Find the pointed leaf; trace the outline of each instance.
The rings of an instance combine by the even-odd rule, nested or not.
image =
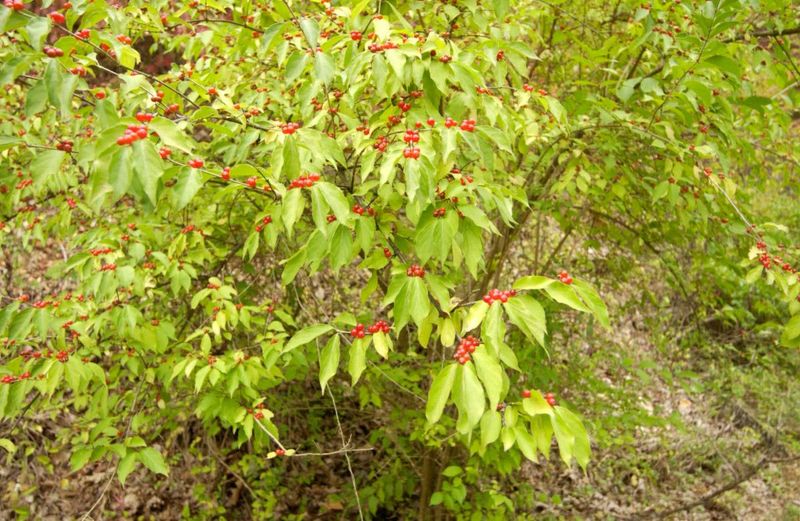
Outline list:
[[[452,390],[458,366],[451,363],[443,368],[433,379],[428,395],[426,410],[426,416],[428,423],[432,424],[437,422],[441,416]]]

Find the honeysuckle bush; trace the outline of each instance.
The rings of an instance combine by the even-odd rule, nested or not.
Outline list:
[[[800,343],[800,303],[788,228],[749,221],[747,204],[754,191],[788,173],[797,151],[789,136],[800,76],[790,48],[798,8],[788,1],[633,2],[421,1],[128,2],[123,6],[97,0],[36,6],[8,1],[0,8],[3,108],[0,123],[0,236],[9,278],[0,310],[0,416],[8,426],[28,413],[53,407],[74,413],[60,440],[70,447],[73,471],[98,461],[113,464],[121,484],[139,466],[168,475],[170,427],[195,415],[209,436],[228,432],[228,449],[244,450],[265,466],[315,450],[280,422],[283,395],[314,387],[324,404],[355,395],[366,410],[399,393],[398,414],[383,420],[381,429],[412,440],[425,456],[458,442],[464,452],[503,473],[556,451],[565,464],[590,465],[592,445],[581,415],[562,401],[558,389],[534,388],[530,373],[560,347],[550,333],[567,314],[582,313],[601,328],[612,328],[602,291],[565,262],[561,241],[539,244],[540,225],[597,237],[591,246],[657,254],[670,281],[682,285],[678,250],[701,256],[700,241],[724,242],[743,282],[773,285],[792,317],[783,332],[783,344]],[[420,477],[423,500],[458,511],[476,477],[474,466],[445,468],[442,491]],[[41,288],[14,285],[15,271],[26,270],[26,255],[39,247],[56,252]],[[336,411],[339,432],[325,446],[349,459],[351,449]],[[373,497],[350,506],[373,516],[382,505]],[[501,508],[501,494],[480,496],[479,508]],[[13,430],[0,440],[8,451],[16,450]]]

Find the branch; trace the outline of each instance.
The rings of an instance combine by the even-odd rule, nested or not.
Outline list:
[[[358,509],[360,521],[364,521],[364,517],[356,481],[354,473],[352,469],[351,461],[348,453],[345,449],[348,444],[345,438],[338,412],[335,399],[330,387],[327,388],[334,409],[335,417],[342,444],[342,450],[344,453],[354,492]]]
[[[723,43],[728,43],[745,40],[751,37],[772,37],[797,34],[800,34],[800,26],[781,30],[762,30],[749,33],[743,33],[723,41]]]

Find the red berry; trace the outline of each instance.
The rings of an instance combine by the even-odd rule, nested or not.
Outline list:
[[[193,159],[188,162],[188,165],[192,168],[198,169],[203,167],[204,166],[204,162],[202,160],[198,159]]]
[[[58,12],[51,12],[48,16],[54,23],[59,24],[64,24],[65,22],[65,17],[62,13]]]
[[[530,398],[532,394],[530,390],[526,389],[521,392],[522,399],[523,398]]]

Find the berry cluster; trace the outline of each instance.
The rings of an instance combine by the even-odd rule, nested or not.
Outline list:
[[[471,358],[470,356],[480,344],[479,340],[472,336],[468,336],[462,339],[452,357],[462,365],[467,363]]]
[[[370,44],[367,48],[370,52],[375,53],[381,52],[386,50],[395,49],[399,46],[393,42],[387,42],[380,44],[374,43]]]
[[[559,280],[563,283],[568,285],[572,283],[573,281],[572,277],[571,277],[567,271],[563,270],[558,274],[558,276]]]
[[[170,104],[164,111],[164,115],[167,115],[175,113],[176,115],[180,110],[180,106],[177,104]]]
[[[432,216],[435,218],[443,218],[445,215],[446,211],[447,210],[443,207],[435,209]]]
[[[359,204],[355,204],[352,209],[354,213],[358,214],[359,215],[363,215],[365,211],[365,209]]]
[[[191,159],[188,163],[188,164],[191,168],[198,169],[203,167],[204,165],[204,161],[200,159]]]
[[[483,301],[490,305],[496,301],[500,301],[503,303],[507,302],[510,298],[516,296],[517,293],[516,290],[507,290],[501,291],[497,289],[492,289],[483,297]]]
[[[30,376],[30,372],[26,371],[19,376],[9,375],[4,376],[0,379],[0,383],[6,384],[10,384],[18,381],[27,380]]]
[[[161,147],[159,150],[159,154],[162,159],[166,159],[169,158],[172,153],[172,152],[169,148],[165,147]]]
[[[420,149],[417,147],[408,147],[403,149],[403,157],[409,159],[418,159],[420,156]]]
[[[74,143],[72,140],[61,139],[56,145],[56,149],[64,152],[71,153],[73,149]]]
[[[384,247],[383,249],[384,257],[388,259],[392,257],[393,255],[392,251],[388,247]]]
[[[319,181],[321,175],[314,173],[309,173],[301,176],[293,180],[292,181],[289,188],[291,189],[296,188],[308,188],[314,185],[315,182]]]
[[[358,323],[355,327],[351,329],[350,334],[352,337],[360,339],[360,338],[364,338],[365,334],[365,325],[361,323]]]
[[[403,141],[407,143],[418,143],[420,139],[420,136],[418,131],[414,130],[407,130],[403,138]]]
[[[116,141],[118,145],[123,146],[129,145],[138,140],[145,139],[148,135],[148,128],[144,125],[128,125],[123,136],[119,137]]]
[[[379,151],[380,152],[385,152],[385,151],[389,144],[389,142],[386,136],[379,136],[376,141],[377,142],[373,143],[373,148]]]
[[[368,328],[368,331],[371,335],[379,332],[387,334],[390,332],[390,327],[387,322],[383,320],[379,320]]]
[[[265,216],[260,224],[255,225],[255,229],[258,233],[262,231],[264,227],[272,222],[272,217],[270,216]]]
[[[446,128],[450,128],[454,127],[458,125],[458,123],[450,117],[448,115],[445,120],[444,124]]]
[[[132,41],[132,40],[129,36],[125,35],[117,35],[116,38],[117,41],[125,45],[131,45]]]
[[[24,3],[20,0],[4,0],[4,6],[10,9],[18,11],[24,9]]]
[[[117,267],[115,263],[109,263],[102,266],[101,265],[100,271],[115,271]]]
[[[300,123],[293,122],[289,122],[281,125],[280,127],[283,134],[289,135],[293,134],[301,127]]]
[[[257,177],[253,176],[247,178],[246,183],[249,188],[256,188],[257,182]]]
[[[147,123],[153,120],[154,115],[150,113],[140,112],[138,112],[135,117],[140,123]]]
[[[231,176],[230,171],[231,171],[230,167],[224,167],[220,175],[221,179],[225,180],[226,181],[230,180]]]
[[[362,38],[362,33],[359,31],[351,31],[350,34],[351,39],[354,41],[360,41]]]
[[[408,112],[411,108],[411,104],[405,102],[405,101],[402,100],[398,102],[398,109],[399,107],[402,112]]]
[[[544,397],[548,404],[552,407],[556,405],[556,401],[555,397],[553,393],[547,392],[544,396]]]
[[[460,178],[460,183],[463,187],[464,186],[468,184],[472,184],[474,180],[473,176],[467,175]]]
[[[412,264],[407,270],[407,275],[410,277],[418,277],[422,278],[425,274],[425,269],[420,266],[416,264]]]
[[[439,59],[439,61],[446,64],[452,61],[452,57],[449,55],[442,55]]]
[[[114,251],[113,250],[112,248],[100,248],[90,249],[89,251],[92,256],[97,256],[105,254],[109,254]]]
[[[460,125],[461,130],[468,132],[473,132],[475,129],[476,121],[473,119],[466,119],[468,120],[463,120]]]
[[[161,102],[162,101],[164,96],[164,92],[159,90],[160,91],[157,91],[155,95],[151,97],[151,101],[157,103]]]
[[[45,54],[50,58],[54,58],[63,56],[63,50],[60,49],[55,47],[49,46],[45,46],[43,49]]]

